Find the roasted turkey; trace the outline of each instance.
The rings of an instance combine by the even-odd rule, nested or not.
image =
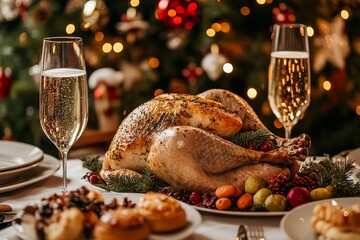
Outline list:
[[[106,179],[111,175],[139,175],[144,168],[149,168],[156,177],[176,188],[198,191],[213,191],[219,186],[229,183],[243,188],[245,179],[250,175],[257,175],[267,180],[278,173],[291,174],[291,169],[298,169],[298,161],[304,161],[307,156],[311,141],[306,134],[287,140],[271,133],[263,124],[248,103],[239,96],[229,91],[220,89],[212,89],[198,95],[176,94],[162,94],[141,105],[132,111],[121,123],[104,157],[101,173],[102,178]],[[276,147],[272,150],[267,152],[252,150],[235,144],[228,140],[238,132],[259,130],[260,129],[267,131],[269,138],[276,142]]]

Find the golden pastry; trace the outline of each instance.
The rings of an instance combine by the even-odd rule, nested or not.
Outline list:
[[[136,207],[139,211],[144,217],[147,221],[150,227],[151,232],[159,233],[175,231],[184,227],[187,223],[186,218],[186,212],[182,207],[177,200],[165,194],[153,192],[147,192],[144,196],[140,198],[138,203]]]

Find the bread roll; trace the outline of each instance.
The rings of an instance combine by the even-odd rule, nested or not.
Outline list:
[[[311,225],[316,234],[326,239],[339,240],[360,240],[360,204],[347,208],[337,205],[323,204],[319,204],[314,207],[313,214],[311,221]]]
[[[142,217],[137,210],[132,208],[121,208],[121,207],[114,210],[110,210],[104,214],[96,224],[94,228],[93,235],[96,240],[111,240],[115,239],[128,240],[138,240],[147,239],[150,233],[148,225],[145,223],[143,215]]]
[[[186,212],[178,202],[177,200],[165,194],[153,192],[147,192],[144,196],[140,198],[138,203],[136,207],[139,210],[140,214],[144,216],[150,227],[150,231],[156,233],[161,233],[175,231],[184,227],[187,223],[186,218]]]

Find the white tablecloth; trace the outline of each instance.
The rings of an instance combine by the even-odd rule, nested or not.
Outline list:
[[[218,215],[207,213],[201,213],[202,218],[202,222],[193,235],[187,239],[193,240],[218,239],[220,240],[235,239],[238,227],[241,224],[247,224],[250,220],[254,220],[255,217],[246,217]],[[37,201],[42,197],[61,192],[62,177],[62,171],[58,170],[54,175],[42,181],[20,189],[5,193],[0,193],[0,203],[7,203],[12,206],[14,210],[18,210],[22,208],[26,205],[31,204]],[[86,181],[80,178],[88,172],[88,170],[82,167],[82,164],[80,160],[68,160],[68,186],[69,190],[76,189],[82,186],[86,186],[91,189],[97,190],[96,188]],[[266,240],[279,240],[286,239],[285,234],[280,229],[280,223],[281,217],[256,217],[256,219],[261,221],[263,224]],[[13,240],[18,239],[13,228],[10,227],[0,231],[0,239],[4,239]],[[10,219],[14,216],[7,215],[6,218]]]

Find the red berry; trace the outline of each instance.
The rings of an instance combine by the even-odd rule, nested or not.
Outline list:
[[[263,142],[261,146],[261,150],[264,152],[267,152],[272,150],[272,148],[271,144],[265,141],[266,142]]]
[[[199,192],[192,192],[190,196],[190,200],[194,205],[200,203],[201,199],[201,193]]]
[[[255,144],[251,143],[248,144],[248,149],[252,150],[256,150],[254,151],[258,150]]]
[[[93,185],[98,183],[100,179],[100,177],[99,176],[95,174],[90,174],[92,175],[88,176],[88,180],[92,185],[93,183]]]

